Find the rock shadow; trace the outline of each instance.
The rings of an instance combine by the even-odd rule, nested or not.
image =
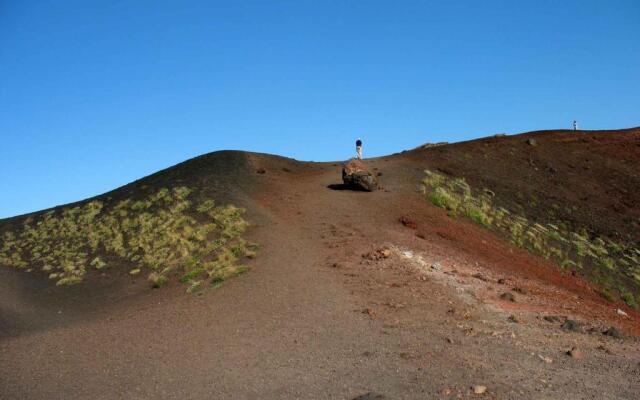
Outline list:
[[[342,190],[346,190],[362,192],[368,192],[368,191],[358,186],[352,185],[350,185],[342,183],[343,184],[331,184],[327,186],[328,189],[342,191]]]

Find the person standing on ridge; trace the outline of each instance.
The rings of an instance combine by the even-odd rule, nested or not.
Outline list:
[[[573,130],[575,131],[579,130],[578,129],[577,121],[575,119],[573,122]]]
[[[361,160],[362,158],[362,142],[360,138],[359,137],[356,141],[356,148],[357,158]]]

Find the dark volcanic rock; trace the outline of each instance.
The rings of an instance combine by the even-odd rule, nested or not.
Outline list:
[[[411,229],[417,229],[417,223],[411,218],[406,216],[402,216],[399,220],[403,225]]]
[[[562,324],[561,328],[568,331],[575,332],[581,332],[582,330],[582,324],[574,320],[568,319]]]
[[[382,400],[386,398],[385,396],[374,392],[370,392],[356,397],[352,400]]]
[[[543,317],[544,320],[548,322],[555,323],[564,321],[568,318],[562,316],[554,315],[547,315]]]
[[[372,174],[361,160],[353,159],[344,164],[342,170],[342,178],[345,185],[353,189],[368,191],[373,191],[378,189],[378,182],[376,177]]]
[[[515,296],[511,293],[507,292],[500,294],[500,298],[504,300],[514,302],[516,301]]]
[[[619,331],[614,327],[611,327],[609,328],[603,332],[604,335],[613,337],[614,338],[621,338],[621,335]]]

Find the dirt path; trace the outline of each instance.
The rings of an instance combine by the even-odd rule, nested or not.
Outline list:
[[[103,307],[91,307],[73,302],[56,302],[46,291],[3,308],[3,315],[29,315],[14,325],[5,317],[0,345],[2,398],[49,399],[160,399],[351,399],[373,392],[388,399],[471,398],[473,385],[487,386],[486,398],[608,398],[633,399],[640,390],[640,351],[636,338],[619,340],[598,334],[567,332],[541,318],[541,311],[586,321],[585,311],[592,325],[608,324],[616,314],[578,285],[570,292],[539,279],[550,277],[530,265],[541,261],[511,249],[500,240],[465,222],[453,226],[439,210],[431,207],[414,192],[415,166],[381,159],[370,162],[383,173],[384,190],[372,193],[331,190],[326,187],[337,180],[337,168],[326,164],[312,166],[299,173],[280,171],[260,158],[253,159],[255,167],[267,169],[255,194],[253,240],[263,245],[251,272],[199,296],[184,296],[180,285],[169,286],[164,293],[146,291],[140,296],[138,286],[95,292],[95,299]],[[418,221],[423,238],[397,221],[405,213]],[[500,294],[519,286],[515,303],[500,300]],[[584,357],[575,360],[564,353],[574,345],[580,348]],[[5,285],[15,284],[15,273],[3,271]],[[530,266],[524,275],[513,274],[512,265]],[[5,291],[2,300],[26,295]],[[633,321],[620,320],[627,328],[637,326]],[[479,244],[485,251],[472,251]]]

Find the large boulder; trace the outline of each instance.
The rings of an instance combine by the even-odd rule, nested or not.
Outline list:
[[[343,183],[349,187],[356,190],[373,191],[378,189],[378,183],[376,177],[372,174],[361,160],[356,159],[352,159],[343,164],[342,175]]]

